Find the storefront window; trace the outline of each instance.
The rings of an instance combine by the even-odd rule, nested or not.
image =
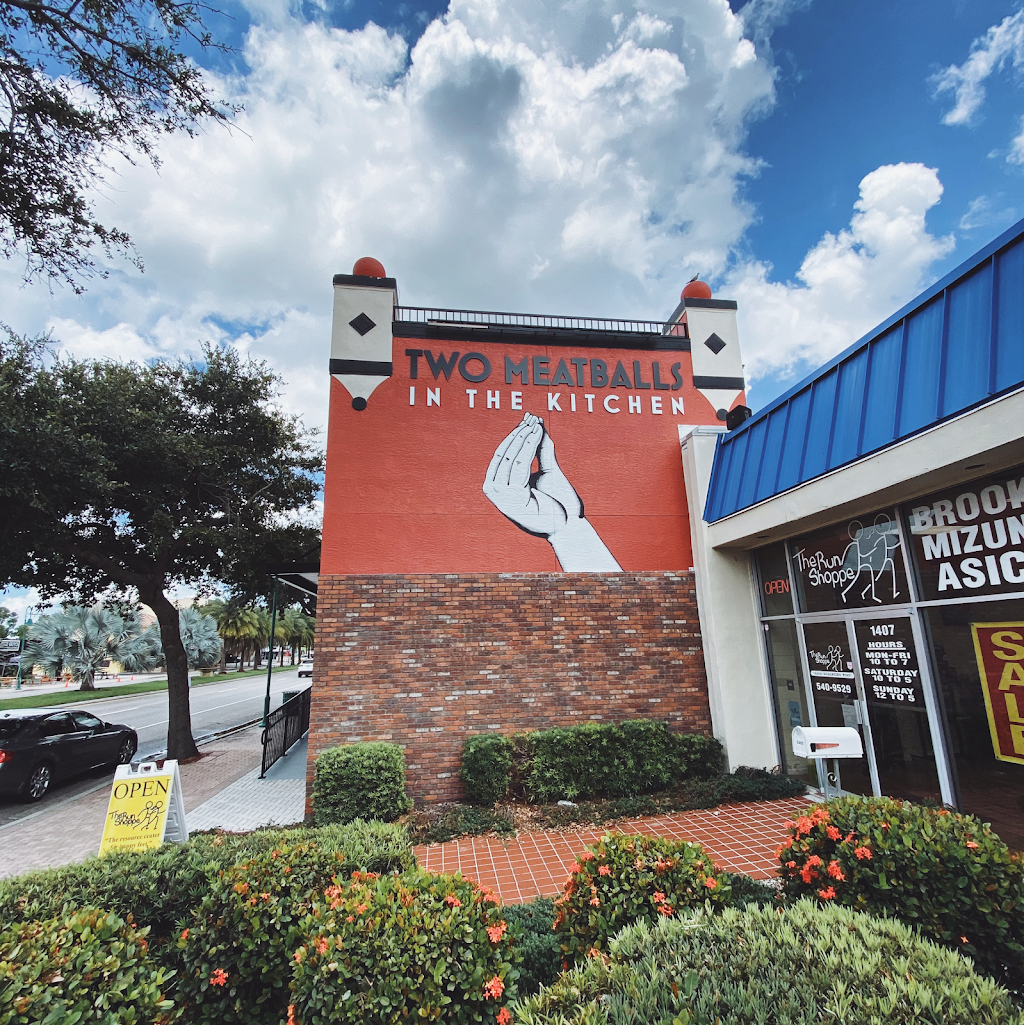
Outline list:
[[[1024,590],[1024,466],[929,495],[904,506],[922,601],[926,601],[1011,593]]]
[[[777,723],[784,770],[787,774],[817,786],[818,781],[813,763],[793,755],[791,738],[793,727],[810,725],[804,684],[800,661],[795,620],[772,620],[763,624],[768,648]]]
[[[946,714],[951,751],[958,777],[963,809],[988,822],[1011,848],[1024,851],[1024,646],[1024,600],[1013,599],[994,602],[961,603],[934,607],[927,610],[933,651]]]
[[[793,615],[793,605],[784,542],[758,550],[755,554],[758,574],[762,615],[767,616]]]
[[[803,612],[817,612],[863,608],[906,603],[911,601],[897,523],[893,511],[886,510],[872,517],[847,521],[790,542],[790,559],[799,609]]]

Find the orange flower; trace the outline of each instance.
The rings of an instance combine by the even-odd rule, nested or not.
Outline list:
[[[836,892],[832,886],[827,887],[829,888],[819,890],[818,895],[823,899],[828,900],[832,899],[836,896]]]
[[[657,904],[659,904],[665,901],[666,897],[665,893],[661,891],[656,891],[652,896],[653,901]]]
[[[295,1004],[290,1004],[288,1008],[288,1017],[286,1025],[297,1025],[297,1020],[295,1017]]]
[[[507,923],[502,921],[496,925],[487,927],[487,932],[492,943],[499,943],[507,928]]]
[[[587,956],[592,958],[596,958],[601,956],[600,951],[596,947],[592,947],[587,951]]]
[[[305,948],[303,947],[298,948],[293,956],[293,957],[296,962],[301,962],[305,952]]]
[[[327,952],[328,946],[328,942],[325,937],[319,937],[316,942],[317,951],[322,955]]]
[[[661,914],[668,916],[673,914],[673,910],[672,906],[666,903],[663,903],[659,905],[658,909]]]
[[[210,978],[210,984],[216,986],[223,986],[226,984],[228,977],[224,969],[218,968],[212,974]]]
[[[485,998],[499,999],[504,991],[504,986],[502,980],[496,974],[485,986],[483,991]]]
[[[872,860],[872,853],[869,847],[861,846],[854,849],[854,855],[860,860]]]
[[[239,882],[234,885],[234,892],[241,894],[244,894],[248,892],[249,887],[247,882]]]
[[[845,881],[845,876],[840,865],[837,861],[834,860],[830,862],[827,870],[829,875],[835,879],[841,881]]]
[[[608,876],[611,874],[611,870],[609,866],[605,864],[600,866],[598,870],[599,875],[604,876]]]
[[[364,903],[360,903],[356,908],[356,912],[359,914],[363,914],[368,910],[368,906]]]
[[[453,908],[461,906],[461,900],[454,894],[449,893],[444,899],[446,904]]]
[[[496,1017],[496,1022],[500,1025],[508,1025],[512,1020],[512,1016],[510,1012],[506,1007],[501,1008]]]
[[[656,873],[660,874],[664,872],[667,866],[667,864],[664,859],[659,859],[655,864]]]
[[[580,857],[577,859],[581,862],[588,862],[594,860],[595,856],[591,851],[587,851],[578,856]]]
[[[813,824],[810,818],[806,816],[800,816],[796,822],[796,830],[797,836],[809,834]]]
[[[834,841],[838,841],[842,835],[840,831],[833,825],[829,825],[826,830],[826,832],[829,838]]]
[[[789,869],[792,869],[796,867],[796,862],[792,860],[787,861],[785,867]]]
[[[354,922],[354,915],[350,915],[346,917],[346,923],[350,923]]]
[[[185,929],[184,929],[181,935],[181,940],[187,940],[189,933],[189,929],[187,928]]]
[[[965,846],[969,849],[976,849],[980,846],[975,842],[967,841]]]
[[[600,906],[600,901],[598,897],[594,896],[588,903],[592,906]]]
[[[716,880],[712,878],[707,878],[704,883],[705,887],[706,887],[710,890],[716,888],[717,884]]]
[[[582,871],[582,866],[579,861],[575,861],[570,870],[571,874],[576,874]]]

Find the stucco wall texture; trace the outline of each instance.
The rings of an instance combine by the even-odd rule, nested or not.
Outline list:
[[[640,717],[662,720],[681,732],[712,732],[693,574],[684,572],[627,572],[619,573],[489,573],[378,575],[320,575],[307,794],[311,792],[316,756],[328,746],[365,740],[388,740],[405,748],[408,792],[418,803],[457,800],[463,795],[458,773],[463,742],[473,733],[530,731],[589,720],[616,721]]]

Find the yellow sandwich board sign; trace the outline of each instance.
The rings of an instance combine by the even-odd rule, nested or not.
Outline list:
[[[113,783],[99,853],[104,854],[114,851],[142,851],[160,846],[166,840],[183,842],[188,839],[178,766],[175,760],[166,760],[159,769],[155,762],[144,762],[135,769],[130,765],[118,766]]]

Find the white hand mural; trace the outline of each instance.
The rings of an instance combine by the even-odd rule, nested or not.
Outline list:
[[[524,531],[549,540],[563,570],[567,572],[601,572],[620,571],[620,567],[584,515],[583,503],[559,466],[555,454],[554,444],[541,418],[527,412],[522,421],[498,446],[488,467],[483,487],[484,493],[500,512]],[[535,459],[540,469],[532,470]]]

